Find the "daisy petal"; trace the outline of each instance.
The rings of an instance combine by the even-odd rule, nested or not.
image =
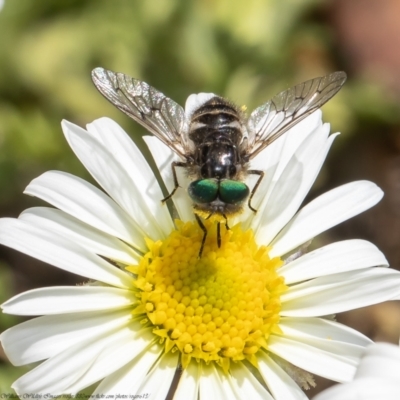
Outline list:
[[[300,388],[287,373],[283,371],[281,367],[272,360],[267,354],[261,352],[257,357],[259,366],[259,370],[262,376],[273,396],[274,400],[308,400],[308,398]]]
[[[226,373],[220,368],[214,368],[214,373],[216,376],[219,383],[222,387],[226,399],[233,399],[240,400],[243,398],[242,397],[239,392],[239,389],[230,375]]]
[[[152,213],[153,208],[146,203],[143,193],[147,192],[151,196],[150,190],[155,187],[155,175],[148,169],[139,172],[136,167],[134,171],[137,176],[133,177],[120,163],[114,154],[93,136],[83,129],[67,121],[63,121],[62,125],[64,133],[68,142],[75,153],[82,163],[94,178],[115,201],[129,214],[151,239],[156,240],[164,237],[173,228],[172,221],[169,216],[166,208],[157,207],[166,214],[160,217],[160,221],[157,221],[157,216]],[[151,203],[162,200],[161,190],[159,188],[159,196],[154,194]],[[143,157],[138,150],[130,156],[133,157]],[[125,142],[122,140],[118,147],[124,146]],[[115,139],[121,140],[118,134]],[[169,219],[168,223],[164,222]]]
[[[258,188],[254,194],[252,201],[252,205],[259,211],[257,214],[261,214],[264,210],[265,204],[268,200],[272,191],[279,180],[279,176],[278,171],[283,164],[287,165],[282,159],[282,154],[284,153],[287,136],[284,135],[269,146],[268,146],[251,161],[250,169],[256,170],[260,170],[264,172],[264,178],[262,179]],[[251,229],[249,228],[255,226],[254,213],[249,207],[244,207],[244,210],[242,214],[233,218],[232,225],[241,222],[243,229]],[[254,188],[258,178],[253,174],[249,174],[246,179],[246,183],[249,188]]]
[[[271,335],[268,342],[268,350],[285,360],[300,368],[323,377],[340,382],[346,382],[352,379],[356,370],[356,363],[351,363],[347,357],[336,355],[333,351],[328,352],[316,346],[303,343],[298,340],[292,340],[287,337],[279,337]],[[342,343],[343,348],[339,345],[335,346],[329,346],[331,351],[332,349],[344,350]],[[322,345],[320,341],[317,345]]]
[[[398,400],[400,395],[400,383],[391,381],[383,378],[362,378],[346,384],[336,385],[323,391],[313,398],[313,400],[375,400],[379,399],[390,400]]]
[[[356,400],[360,399],[367,400],[383,399],[388,400],[397,400],[400,396],[400,385],[399,381],[400,361],[400,347],[385,343],[378,343],[372,344],[365,349],[365,353],[358,366],[356,375],[353,381],[349,383],[335,386],[328,389],[317,395],[313,400],[336,400],[343,399]]]
[[[235,385],[238,389],[242,398],[248,398],[252,400],[274,400],[268,391],[261,385],[250,371],[241,363],[232,363],[230,368],[230,372]]]
[[[282,173],[288,162],[306,139],[317,132],[321,135],[329,136],[330,127],[330,123],[323,123],[322,118],[322,110],[317,110],[295,125],[283,136],[285,139],[283,150],[279,158],[279,167],[276,172],[278,177]],[[322,127],[325,130],[321,130]]]
[[[97,395],[102,396],[104,395],[116,399],[120,396],[137,394],[139,395],[145,393],[139,393],[138,390],[146,376],[161,354],[162,348],[155,344],[154,346],[147,348],[135,358],[124,366],[108,376],[101,382],[93,393],[92,396],[96,397]]]
[[[269,196],[263,203],[260,208],[258,213],[254,216],[256,227],[256,238],[258,243],[269,243],[293,216],[296,213],[315,180],[321,168],[336,135],[332,135],[328,139],[329,127],[325,126],[317,130],[307,137],[288,163],[282,172],[278,182]]]
[[[145,136],[143,139],[147,145],[152,155],[169,194],[174,190],[174,183],[171,164],[175,161],[177,162],[182,161],[176,154],[157,138],[149,136]],[[192,203],[189,198],[187,192],[187,188],[190,182],[188,177],[184,168],[179,167],[175,169],[180,187],[171,198],[181,220],[186,221],[194,220],[194,216],[193,212]]]
[[[219,399],[223,400],[238,399],[229,389],[229,393],[226,393],[225,388],[222,383],[219,375],[213,362],[208,365],[202,364],[202,372],[200,377],[200,381],[199,392],[200,393],[199,400]]]
[[[357,370],[356,379],[363,377],[373,377],[377,378],[379,377],[387,379],[399,380],[400,376],[400,347],[387,343],[375,343],[366,348],[363,358]]]
[[[81,221],[108,234],[112,235],[123,240],[141,251],[145,251],[146,247],[144,240],[145,233],[130,217],[126,212],[119,207],[116,203],[100,190],[94,186],[77,177],[63,172],[55,171],[48,171],[32,181],[23,193],[40,198]]]
[[[376,266],[389,266],[384,254],[378,250],[376,246],[367,241],[355,239],[353,240],[347,240],[330,244],[306,254],[285,265],[278,270],[280,275],[284,276],[285,280],[285,284],[291,284],[317,277]]]
[[[293,155],[301,145],[307,137],[322,127],[322,112],[319,109],[294,126],[283,135],[266,148],[251,161],[251,169],[255,169],[264,170],[266,166],[279,165],[274,171],[274,184],[276,183],[280,175]],[[329,126],[329,124],[324,125]]]
[[[291,287],[281,297],[282,304],[281,315],[286,316],[300,317],[329,315],[370,305],[394,299],[400,297],[400,274],[398,271],[377,267],[360,270],[347,272],[314,279]]]
[[[173,398],[173,400],[198,400],[199,384],[200,376],[201,372],[201,368],[200,364],[193,360],[189,364],[183,371]]]
[[[8,218],[0,219],[0,243],[64,270],[118,287],[127,288],[131,288],[134,280],[131,276],[75,243],[61,236],[57,236],[45,229],[32,225],[25,221]]]
[[[162,356],[154,367],[147,375],[138,389],[138,394],[142,394],[147,396],[146,399],[157,400],[166,398],[179,363],[179,352],[167,353]]]
[[[353,345],[364,350],[366,346],[370,345],[372,342],[369,338],[357,331],[338,322],[322,318],[297,318],[285,317],[280,320],[279,325],[285,336],[292,338],[301,338],[302,341],[306,341],[312,344],[319,340],[327,340],[330,342],[339,342],[350,345]],[[343,353],[344,355],[348,354],[346,349]],[[357,352],[356,356],[359,357],[361,353]]]
[[[301,209],[277,236],[271,244],[272,248],[270,255],[274,257],[283,255],[330,228],[370,208],[378,202],[379,202],[383,195],[383,191],[370,181],[357,181],[336,188],[320,196]]]
[[[166,237],[174,227],[167,207],[159,206],[163,196],[161,189],[153,172],[143,155],[136,145],[121,127],[115,122],[108,118],[100,118],[87,125],[87,129],[94,139],[99,141],[111,153],[117,155],[116,159],[120,165],[121,171],[129,175],[131,181],[136,186],[140,201],[146,208],[140,208],[141,212],[152,216]],[[129,200],[126,209],[131,206],[132,193],[126,198],[122,198],[123,202]],[[119,196],[121,192],[121,188],[117,187]],[[135,219],[137,214],[131,214]],[[113,198],[116,195],[112,192],[111,194]],[[133,207],[133,213],[137,208]]]
[[[137,264],[140,258],[139,254],[134,251],[122,241],[112,236],[98,230],[57,209],[42,207],[36,207],[24,211],[19,218],[29,222],[33,225],[43,228],[56,235],[61,235],[85,248],[93,253],[127,265]]]
[[[276,185],[280,185],[281,181],[280,177],[287,164],[301,144],[308,136],[315,132],[319,133],[319,129],[322,125],[321,114],[318,110],[292,128],[284,135],[267,147],[251,161],[250,169],[260,170],[264,171],[264,177],[253,197],[252,204],[258,211],[257,216],[246,206],[244,212],[239,218],[234,218],[233,224],[240,221],[242,222],[243,229],[257,228],[262,220],[262,216],[268,204],[271,195],[275,190]],[[247,185],[251,188],[255,185],[254,175],[249,175],[246,181]]]
[[[70,347],[64,351],[44,362],[14,382],[13,387],[19,395],[29,398],[29,394],[42,393],[50,393],[54,396],[62,394],[75,394],[80,390],[87,387],[122,367],[143,351],[149,344],[153,336],[150,329],[140,329],[140,323],[133,322],[128,326],[105,335],[93,336],[90,341],[82,342]]]
[[[215,93],[196,93],[198,94],[193,94],[189,95],[186,101],[185,106],[185,113],[188,119],[190,119],[191,115],[200,107],[204,105],[204,103],[205,103],[217,95],[213,94]]]
[[[3,312],[7,314],[22,315],[45,315],[104,310],[123,308],[129,306],[136,304],[138,300],[133,291],[109,287],[88,286],[68,287],[55,287],[35,289],[27,291],[13,297],[1,305]]]
[[[68,319],[64,314],[58,315],[52,315],[35,318],[17,325],[5,331],[0,335],[0,339],[6,352],[8,358],[13,364],[19,366],[42,360],[49,358],[82,341],[89,341],[94,334],[105,334],[128,324],[132,317],[131,310],[127,310],[117,311],[116,310],[84,313],[77,313],[72,315],[68,315]]]

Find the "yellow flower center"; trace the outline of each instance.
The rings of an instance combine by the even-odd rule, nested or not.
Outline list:
[[[227,230],[223,227],[221,231],[221,248],[217,244],[215,222],[205,221],[208,234],[202,256],[198,257],[203,234],[197,223],[176,221],[177,229],[164,241],[153,242],[147,241],[149,251],[142,259],[138,266],[131,266],[126,268],[137,275],[136,285],[141,304],[134,310],[134,314],[145,314],[154,328],[153,332],[160,337],[166,351],[181,351],[181,363],[185,367],[192,357],[206,362],[214,361],[227,370],[231,361],[247,359],[255,364],[254,354],[262,347],[267,348],[267,339],[272,331],[279,332],[280,295],[286,289],[283,278],[276,273],[277,268],[283,264],[280,258],[269,259],[267,247],[256,245],[252,230],[242,231],[239,225]]]

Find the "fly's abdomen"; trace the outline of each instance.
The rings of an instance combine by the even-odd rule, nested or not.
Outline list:
[[[228,142],[238,146],[242,138],[242,129],[240,121],[240,112],[231,104],[221,97],[215,96],[195,111],[191,118],[189,137],[197,146],[212,141],[212,142],[219,141]]]

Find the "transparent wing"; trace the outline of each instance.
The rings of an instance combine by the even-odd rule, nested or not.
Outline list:
[[[188,124],[184,109],[172,100],[143,81],[137,80],[122,73],[117,73],[101,68],[97,68],[92,71],[92,80],[99,91],[113,104],[133,119],[142,125],[183,158],[186,159],[186,154],[192,153],[192,143],[188,137]]]
[[[250,116],[247,125],[248,129],[247,148],[245,151],[249,159],[253,157],[270,144],[303,119],[321,107],[339,91],[346,80],[346,76],[345,72],[336,72],[326,76],[313,79],[300,84],[280,93],[274,97],[268,102],[254,110]]]

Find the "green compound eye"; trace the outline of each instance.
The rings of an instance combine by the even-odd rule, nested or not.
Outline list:
[[[218,184],[216,180],[210,179],[202,179],[190,183],[188,189],[188,193],[192,200],[196,203],[202,204],[203,203],[209,203],[213,201],[217,198],[218,190]]]
[[[248,197],[250,192],[248,186],[242,182],[231,180],[224,180],[220,182],[219,192],[219,196],[222,201],[226,203],[236,205],[241,203]]]

